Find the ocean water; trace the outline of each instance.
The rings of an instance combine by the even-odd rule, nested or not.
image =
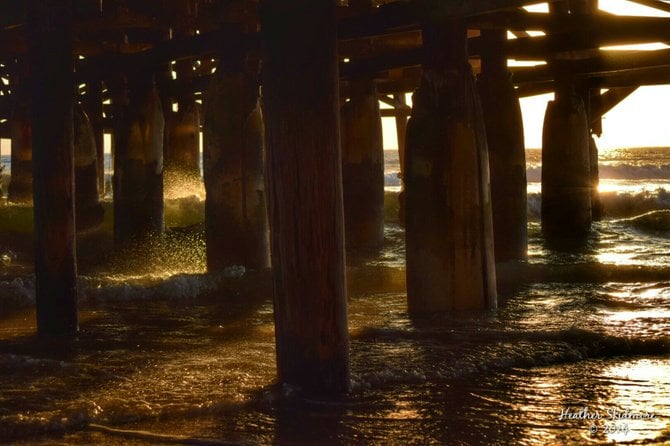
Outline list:
[[[218,275],[206,275],[202,226],[204,195],[201,185],[177,178],[169,180],[166,202],[167,235],[125,252],[113,252],[111,240],[111,201],[106,201],[106,221],[100,229],[79,235],[80,335],[68,342],[35,338],[31,244],[32,210],[29,206],[0,205],[0,444],[161,444],[292,445],[525,444],[667,444],[670,440],[670,200],[670,149],[622,149],[601,154],[601,186],[606,217],[595,225],[585,245],[558,250],[544,242],[539,225],[539,152],[528,150],[529,208],[529,262],[498,265],[500,307],[497,311],[413,318],[406,311],[403,228],[397,222],[398,154],[387,151],[386,240],[379,252],[348,252],[348,280],[352,391],[338,402],[305,399],[298,390],[276,384],[271,284],[269,273],[233,268]]]

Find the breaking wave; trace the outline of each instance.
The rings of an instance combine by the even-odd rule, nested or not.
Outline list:
[[[601,192],[600,197],[603,208],[603,213],[606,218],[623,218],[639,216],[655,211],[664,211],[670,209],[670,192],[663,188],[659,188],[652,191],[645,190],[636,193],[626,192]],[[541,193],[528,193],[528,215],[531,220],[539,220],[541,216]]]
[[[599,175],[601,179],[628,180],[666,180],[670,179],[670,164],[665,164],[661,165],[655,164],[645,164],[641,165],[631,164],[603,164],[601,163],[599,167]],[[527,168],[527,182],[541,182],[541,166],[534,165]]]

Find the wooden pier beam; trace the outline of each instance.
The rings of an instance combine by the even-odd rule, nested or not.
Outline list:
[[[348,248],[372,248],[381,246],[384,240],[384,160],[381,118],[376,88],[371,78],[351,80],[350,100],[343,105],[341,111],[341,138],[344,211],[346,244]]]
[[[25,75],[19,77],[15,76],[12,80],[13,98],[13,107],[10,117],[11,155],[11,177],[8,192],[8,201],[14,203],[28,203],[32,201],[33,195],[32,138],[32,126],[29,101],[28,79]]]
[[[205,100],[203,164],[206,193],[205,218],[207,265],[210,272],[220,271],[227,267],[242,265],[251,269],[263,269],[270,266],[269,228],[266,204],[264,165],[264,138],[263,119],[259,97],[258,62],[246,64],[246,56],[243,49],[236,50],[233,45],[225,53],[209,88]]]
[[[81,106],[76,106],[74,112],[74,138],[75,192],[75,208],[77,232],[100,226],[104,218],[104,210],[100,202],[98,165],[98,151],[96,141],[96,135],[92,123]]]
[[[339,126],[339,105],[335,1],[290,0],[266,0],[261,2],[261,23],[264,41],[263,88],[267,150],[269,201],[274,279],[275,328],[279,381],[299,387],[309,394],[331,395],[346,392],[349,387],[349,371],[346,282]]]
[[[70,335],[78,331],[77,300],[74,197],[74,178],[73,111],[74,97],[71,31],[72,3],[66,0],[29,0],[27,4],[27,27],[29,51],[31,106],[33,141],[35,246],[35,262],[37,329],[40,335]]]
[[[583,237],[589,232],[592,220],[591,199],[591,161],[589,143],[589,125],[587,112],[582,96],[577,92],[574,65],[570,61],[554,60],[550,62],[555,75],[555,100],[548,102],[544,123],[542,141],[542,230],[545,236],[551,238],[562,238]],[[550,3],[553,14],[568,14],[567,3]]]
[[[114,175],[113,179],[114,197],[114,229],[115,243],[119,245],[155,234],[162,234],[164,227],[163,181],[163,145],[164,119],[158,92],[154,84],[154,78],[152,72],[140,72],[129,75],[126,83],[122,81],[115,88],[114,106],[117,123],[114,138]]]
[[[464,22],[450,21],[439,25],[426,23],[423,35],[425,53],[420,88],[414,93],[412,114],[408,124],[405,164],[407,294],[410,313],[429,314],[436,311],[477,310],[496,307],[496,286],[488,160],[485,129],[466,48],[467,32]]]
[[[482,30],[482,38],[485,43],[482,53],[482,71],[478,78],[478,87],[485,121],[489,154],[495,249],[495,257],[498,262],[525,259],[527,250],[527,192],[525,151],[523,125],[520,104],[512,82],[511,75],[507,68],[507,62],[504,47],[507,39],[505,29],[498,30]]]

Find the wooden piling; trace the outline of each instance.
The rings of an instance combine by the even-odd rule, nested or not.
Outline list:
[[[81,106],[76,106],[74,113],[74,128],[75,202],[76,225],[77,231],[81,231],[93,228],[101,224],[104,218],[104,210],[99,200],[98,152],[95,132],[91,122]]]
[[[402,226],[405,224],[405,153],[405,146],[407,139],[407,116],[395,116],[395,127],[398,140],[398,160],[400,164],[400,192],[398,195],[398,220]],[[405,92],[392,95],[398,104],[407,105],[407,101],[405,98]]]
[[[494,232],[495,252],[496,261],[500,262],[525,259],[527,250],[527,190],[525,152],[523,126],[520,104],[512,82],[511,75],[507,68],[507,63],[504,47],[506,40],[506,30],[482,30],[484,45],[482,53],[482,71],[478,78],[478,88],[484,116],[489,154]]]
[[[548,102],[543,126],[542,145],[542,194],[541,217],[543,234],[549,238],[582,238],[589,232],[592,220],[591,197],[592,193],[591,180],[591,159],[589,144],[589,119],[582,95],[578,94],[573,61],[553,60],[549,62],[555,76],[555,100]],[[570,13],[568,1],[554,4],[550,3],[551,12],[555,14],[566,14]]]
[[[399,161],[401,170],[401,178],[402,176],[402,170],[405,164],[404,162],[407,126],[407,116],[399,114],[395,118]],[[407,105],[405,94],[406,93],[402,92],[393,95],[394,100],[398,105],[405,106]]]
[[[267,147],[267,163],[274,285],[275,329],[279,381],[299,387],[309,394],[333,395],[345,392],[349,387],[347,308],[338,104],[339,100],[336,30],[336,1],[310,1],[266,0],[261,3],[261,22],[264,44],[263,75],[263,90]]]
[[[598,221],[602,219],[604,210],[599,191],[599,158],[597,145],[593,136],[589,136],[589,164],[590,166],[589,173],[591,192],[591,215],[593,221]]]
[[[398,218],[401,225],[404,225],[405,219],[405,210],[404,173],[406,145],[407,125],[408,120],[406,116],[402,115],[397,115],[395,119],[397,138],[399,165],[400,165],[401,190],[398,196],[398,203],[399,207]],[[402,105],[407,105],[406,100],[405,93],[401,92],[393,95],[394,98],[397,104]]]
[[[584,101],[587,114],[589,133],[589,180],[591,188],[591,217],[593,221],[597,221],[602,218],[603,208],[599,192],[599,166],[598,149],[593,134],[601,135],[602,131],[602,125],[601,96],[599,88],[590,88],[583,86],[578,91]],[[598,0],[568,0],[571,14],[599,14]],[[594,41],[593,48],[599,47]]]
[[[549,237],[581,237],[589,233],[591,222],[591,198],[589,140],[587,117],[582,100],[577,94],[563,96],[557,95],[557,99],[548,103],[544,123],[542,141],[542,232]]]
[[[207,260],[208,270],[213,273],[235,265],[240,265],[253,269],[267,268],[270,264],[269,232],[265,190],[263,118],[259,99],[258,62],[251,71],[245,71],[244,54],[228,54],[223,57],[218,70],[206,94],[203,133],[204,146],[203,153],[204,180],[206,189],[205,220]]]
[[[74,100],[72,51],[71,42],[71,24],[72,2],[65,0],[29,0],[27,4],[27,29],[30,72],[31,110],[33,137],[35,247],[35,264],[37,327],[40,335],[71,335],[78,330],[77,301],[74,196],[74,183],[73,106]]]
[[[115,131],[114,176],[113,180],[114,196],[114,224],[115,244],[121,245],[132,240],[163,233],[164,227],[163,180],[163,143],[164,121],[160,100],[151,73],[132,73],[127,84],[118,86],[114,104],[118,122]]]
[[[419,89],[414,93],[412,114],[408,123],[405,162],[407,291],[409,312],[420,314],[456,310],[478,310],[496,307],[496,289],[489,176],[485,129],[466,50],[467,32],[464,22],[453,21],[443,24],[425,24],[423,31],[425,56]]]
[[[85,100],[83,104],[86,115],[90,122],[96,149],[98,184],[98,192],[101,197],[104,197],[105,188],[104,141],[104,130],[102,122],[103,118],[102,85],[99,80],[90,80],[86,85],[86,93]]]
[[[27,96],[26,85],[20,86],[15,87],[16,94],[14,108],[11,115],[10,122],[11,150],[11,174],[10,183],[8,189],[8,201],[14,203],[27,203],[31,202],[33,198],[32,135],[32,125],[30,113],[29,100]]]
[[[341,107],[341,131],[343,194],[346,244],[348,248],[372,248],[381,246],[384,240],[384,159],[381,120],[376,88],[372,79],[352,79],[350,100]]]

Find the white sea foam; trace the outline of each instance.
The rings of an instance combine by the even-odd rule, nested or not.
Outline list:
[[[226,280],[244,277],[246,270],[243,266],[234,266],[216,274],[178,274],[167,277],[159,275],[134,276],[121,274],[102,276],[91,276],[79,275],[78,280],[78,297],[81,302],[92,301],[100,302],[105,301],[129,301],[151,299],[192,299],[214,291]],[[35,303],[35,285],[34,276],[25,276],[12,278],[8,280],[0,280],[0,306],[6,309],[32,307]]]

